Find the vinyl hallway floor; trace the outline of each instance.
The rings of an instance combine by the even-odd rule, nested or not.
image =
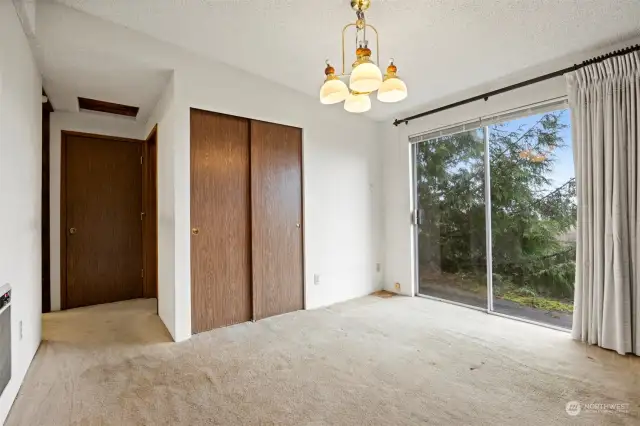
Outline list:
[[[202,333],[183,343],[174,343],[155,313],[155,300],[137,300],[43,315],[43,341],[8,419],[6,425],[359,425],[560,425],[575,424],[640,425],[640,359],[573,342],[568,334],[427,299],[396,297],[388,299],[366,297],[321,309],[304,311]],[[584,406],[579,413],[565,411],[568,402],[618,404],[610,410]]]

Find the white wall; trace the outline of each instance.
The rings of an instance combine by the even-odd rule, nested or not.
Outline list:
[[[176,296],[175,233],[174,191],[167,188],[173,188],[174,165],[173,160],[173,142],[175,138],[174,124],[175,106],[175,91],[174,76],[172,75],[146,125],[145,132],[148,135],[157,123],[157,154],[158,178],[158,313],[171,335],[176,341],[176,318],[177,300]]]
[[[12,378],[0,399],[0,425],[4,421],[40,342],[41,336],[40,316],[41,312],[41,131],[41,80],[26,37],[23,31],[12,2],[8,0],[0,0],[0,284],[9,283],[13,286],[12,317]],[[20,334],[20,322],[22,322],[22,338]]]
[[[565,77],[559,77],[493,97],[486,101],[475,102],[412,121],[395,127],[389,122],[380,124],[380,133],[383,137],[382,150],[384,161],[383,179],[384,183],[384,256],[386,266],[383,285],[386,290],[397,292],[394,287],[395,282],[401,283],[401,289],[398,293],[411,296],[415,294],[415,279],[412,259],[414,255],[413,244],[413,227],[411,221],[412,202],[411,159],[408,137],[415,134],[514,109],[555,98],[566,96]],[[489,84],[452,96],[403,115],[405,117],[461,100],[570,66],[592,57],[634,44],[640,40],[632,40],[628,42],[576,54],[550,62],[514,75],[504,77]]]
[[[176,111],[174,151],[175,228],[176,306],[176,335],[179,340],[191,335],[190,288],[190,137],[189,116],[191,107],[303,128],[304,219],[306,308],[314,308],[365,295],[380,288],[382,275],[376,271],[376,263],[381,262],[382,204],[381,159],[377,124],[363,117],[346,113],[339,104],[332,108],[321,105],[318,100],[238,70],[195,57],[190,61],[180,63],[176,71]],[[313,275],[317,273],[321,276],[320,285],[314,285]]]
[[[83,112],[76,113],[60,112],[53,112],[50,117],[50,226],[51,232],[50,239],[51,291],[51,311],[60,310],[60,229],[61,151],[61,134],[63,130],[130,138],[141,139],[146,138],[144,125],[129,118],[122,118],[99,113]]]

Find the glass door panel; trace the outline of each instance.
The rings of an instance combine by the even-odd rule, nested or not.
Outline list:
[[[493,307],[495,312],[566,328],[571,328],[573,304],[573,288],[575,276],[576,237],[575,228],[577,214],[573,157],[571,148],[570,115],[568,110],[559,110],[548,113],[529,116],[488,127],[490,167]]]
[[[414,169],[417,233],[417,263],[418,293],[486,309],[487,305],[485,201],[484,182],[484,128],[473,130],[429,140],[415,145]]]

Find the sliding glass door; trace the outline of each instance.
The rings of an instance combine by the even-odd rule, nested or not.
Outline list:
[[[532,115],[489,126],[489,141],[491,189],[493,308],[496,312],[566,328],[571,328],[572,318],[576,247],[575,240],[576,208],[573,158],[570,141],[570,119],[567,109]]]
[[[570,135],[570,121],[568,110],[559,109],[510,118],[498,118],[473,130],[454,129],[457,133],[423,139],[414,144],[415,208],[418,294],[481,308],[497,313],[564,328],[571,328],[575,271],[575,229],[576,219],[575,180]]]
[[[426,295],[483,308],[487,306],[486,267],[485,191],[484,184],[484,129],[480,128],[434,139],[415,145],[416,219],[417,230],[419,294]]]

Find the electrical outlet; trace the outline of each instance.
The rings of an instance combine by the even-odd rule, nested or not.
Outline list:
[[[23,338],[23,324],[22,320],[20,321],[19,322],[19,340],[22,340]]]
[[[320,274],[314,274],[314,285],[319,285],[321,281],[321,277]]]
[[[394,287],[396,291],[400,291],[401,290],[401,286],[399,282],[396,282],[394,286]]]
[[[381,270],[381,265],[380,263],[376,263],[376,272],[380,272]]]

